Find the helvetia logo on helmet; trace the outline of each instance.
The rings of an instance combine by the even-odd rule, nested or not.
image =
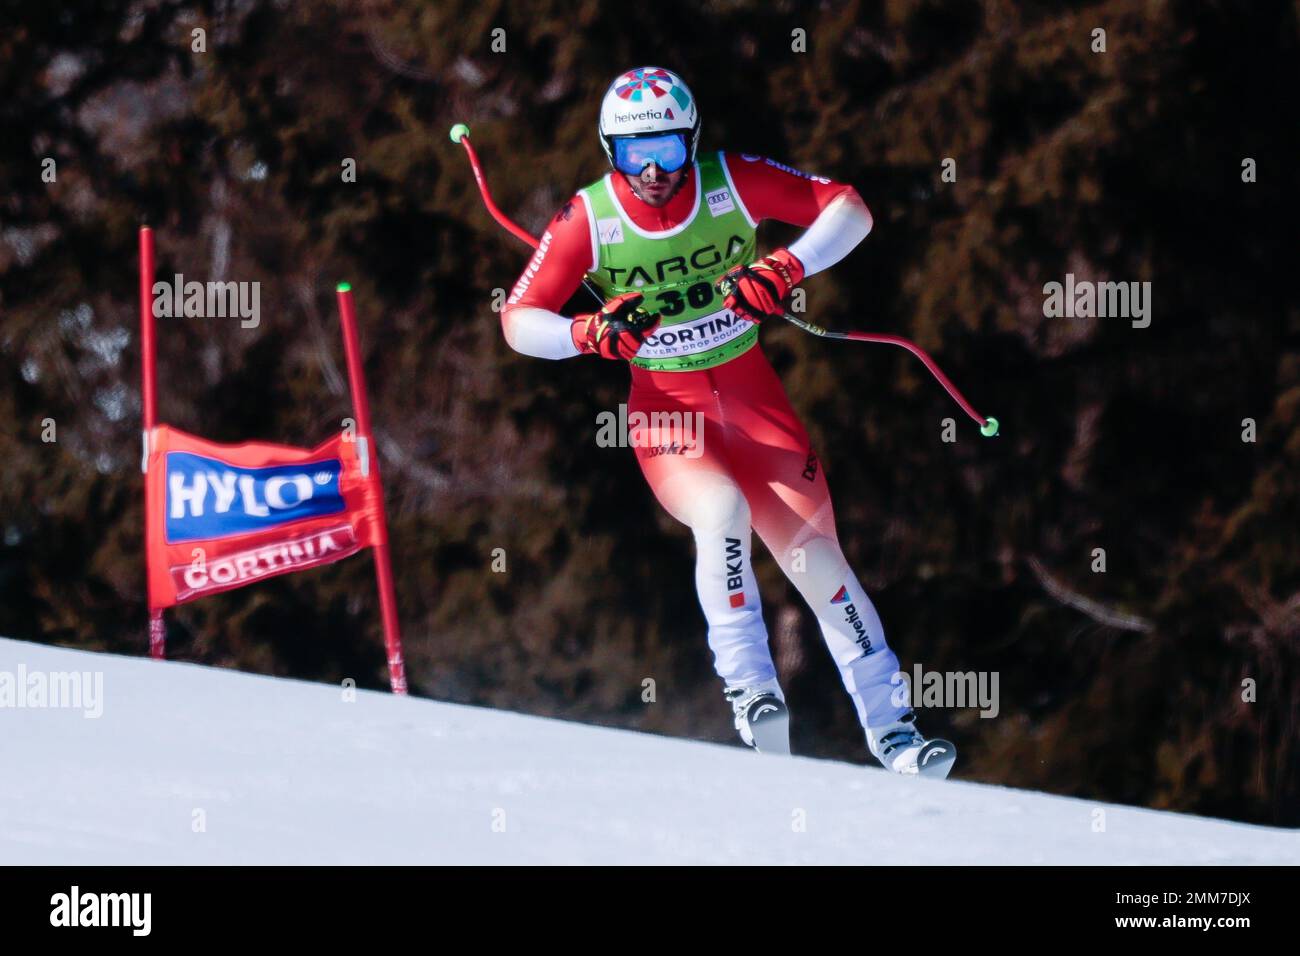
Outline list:
[[[613,120],[617,123],[643,122],[651,120],[671,119],[671,116],[665,116],[664,112],[656,110],[646,110],[636,113],[628,113],[624,114],[616,113]]]

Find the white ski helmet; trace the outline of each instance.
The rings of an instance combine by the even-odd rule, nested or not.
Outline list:
[[[598,129],[601,142],[609,162],[614,165],[614,137],[662,133],[676,131],[684,134],[688,154],[687,163],[694,163],[700,128],[700,118],[693,94],[678,75],[663,68],[648,66],[629,70],[617,77],[610,85],[602,100]]]

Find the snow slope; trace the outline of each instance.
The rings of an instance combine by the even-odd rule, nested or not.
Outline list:
[[[103,715],[88,719],[81,710],[0,707],[0,864],[540,863],[697,864],[1119,863],[1231,864],[1300,862],[1300,833],[1083,801],[984,785],[896,778],[880,770],[812,759],[761,757],[739,749],[364,691],[348,704],[339,688],[187,665],[81,652],[0,639],[0,673],[101,672]],[[1094,810],[1105,808],[1105,832],[1094,832]]]

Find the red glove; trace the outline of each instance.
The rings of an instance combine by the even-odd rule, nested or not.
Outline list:
[[[727,272],[717,284],[724,297],[724,305],[738,316],[757,323],[768,317],[780,317],[784,312],[784,301],[790,292],[804,278],[804,266],[787,249],[781,248],[747,266],[739,266]]]
[[[659,313],[651,313],[639,307],[644,295],[640,293],[625,293],[609,300],[598,312],[576,316],[571,323],[571,334],[575,345],[582,353],[599,355],[608,359],[630,359],[634,357],[645,339],[655,331],[661,319]]]

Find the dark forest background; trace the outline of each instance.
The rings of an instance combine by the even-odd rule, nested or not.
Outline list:
[[[763,342],[819,447],[835,495],[841,538],[907,668],[998,671],[1002,714],[982,721],[973,710],[924,712],[922,726],[962,747],[958,777],[1263,822],[1300,826],[1300,297],[1296,294],[1300,63],[1296,3],[1156,2],[614,3],[578,2],[32,2],[0,6],[0,635],[130,654],[146,653],[135,238],[142,217],[158,229],[159,275],[261,282],[263,321],[163,319],[159,352],[162,420],[212,439],[316,444],[349,414],[333,284],[354,283],[386,483],[402,624],[414,693],[445,699],[720,741],[734,738],[692,587],[692,540],[657,508],[628,450],[597,448],[594,417],[625,399],[627,369],[594,358],[553,364],[510,352],[491,303],[522,269],[527,251],[488,219],[449,125],[468,121],[501,205],[536,233],[568,195],[606,169],[594,129],[600,95],[619,70],[649,62],[681,71],[702,105],[704,145],[759,153],[856,184],[877,217],[874,233],[842,266],[808,281],[809,318],[831,327],[899,332],[930,350],[977,405],[1002,420],[1001,437],[984,441],[915,360],[896,350],[821,342],[790,327],[766,328]],[[170,656],[248,671],[387,687],[371,561],[367,556],[200,601],[168,613]],[[800,753],[865,761],[862,736],[810,614],[758,545],[757,568]],[[1080,279],[1152,282],[1153,320],[1044,318],[1042,286],[1070,272]],[[958,419],[956,443],[941,442],[941,420]],[[493,548],[506,551],[508,573],[490,572]],[[43,158],[57,160],[57,183],[41,182]],[[1093,29],[1107,30],[1107,53],[1091,52]],[[193,29],[206,29],[207,53],[191,52]],[[957,182],[941,181],[943,158],[957,160]],[[357,160],[357,182],[342,182],[341,161]],[[643,679],[656,680],[657,702],[641,702]],[[791,237],[778,227],[759,236],[768,247]],[[1107,572],[1092,572],[1093,548],[1105,548]],[[807,53],[791,52],[794,29],[806,30]],[[44,419],[56,421],[58,442],[41,442]],[[1242,182],[1246,157],[1258,163],[1258,182]]]

